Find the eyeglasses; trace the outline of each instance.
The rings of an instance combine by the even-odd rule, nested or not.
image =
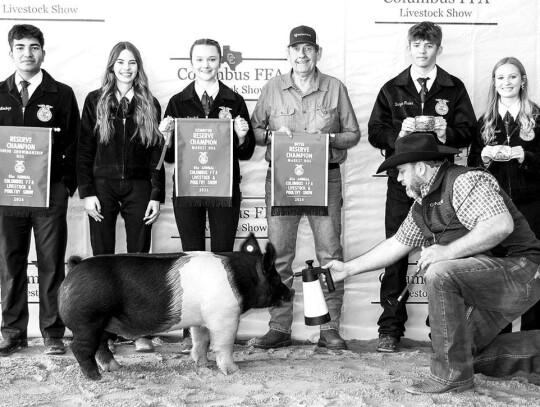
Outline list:
[[[303,53],[307,55],[307,54],[311,54],[315,53],[317,49],[315,46],[311,45],[300,46],[292,45],[294,46],[290,46],[290,48],[294,53],[298,54],[302,52]]]

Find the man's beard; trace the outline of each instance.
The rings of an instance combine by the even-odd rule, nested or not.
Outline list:
[[[415,199],[421,198],[421,186],[423,183],[422,179],[420,177],[416,177],[411,180],[411,185],[408,187],[406,187],[406,193],[410,198]]]

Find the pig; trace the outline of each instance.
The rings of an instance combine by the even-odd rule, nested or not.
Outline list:
[[[73,334],[72,350],[84,375],[91,380],[99,380],[101,376],[98,366],[104,371],[115,371],[121,367],[107,346],[107,331],[132,339],[155,333],[191,327],[193,345],[191,356],[198,366],[208,363],[207,354],[210,343],[216,354],[217,365],[225,375],[239,370],[232,357],[233,347],[241,314],[253,308],[262,308],[279,305],[283,301],[291,301],[291,291],[282,282],[275,268],[275,250],[271,243],[267,244],[264,256],[254,236],[250,235],[241,245],[240,251],[223,253],[197,252],[162,254],[119,254],[95,256],[83,260],[73,255],[68,262],[69,271],[59,290],[59,310],[61,318]]]

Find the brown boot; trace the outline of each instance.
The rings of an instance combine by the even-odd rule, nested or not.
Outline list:
[[[267,349],[274,348],[287,347],[292,345],[291,334],[272,329],[270,329],[266,334],[261,337],[255,338],[250,339],[247,343],[248,346],[252,346],[256,348]]]
[[[334,329],[326,329],[320,331],[320,337],[318,341],[318,347],[325,347],[331,350],[347,350],[348,348],[346,342],[339,334],[338,330]]]

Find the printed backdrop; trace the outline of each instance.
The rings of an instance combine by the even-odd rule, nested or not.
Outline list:
[[[441,24],[444,33],[442,53],[438,59],[439,65],[465,82],[478,117],[484,110],[492,67],[501,57],[514,56],[523,62],[528,72],[533,100],[538,101],[540,10],[537,0],[337,0],[332,2],[313,0],[258,2],[239,0],[228,2],[209,0],[203,6],[196,2],[162,0],[127,2],[71,0],[27,0],[23,2],[0,0],[0,30],[5,42],[1,44],[0,79],[10,75],[15,70],[8,54],[7,33],[14,23],[33,23],[44,31],[46,56],[43,67],[57,79],[72,86],[82,107],[85,96],[99,86],[109,52],[115,43],[125,40],[133,42],[141,51],[152,91],[165,109],[170,97],[184,88],[193,78],[189,62],[189,49],[194,40],[205,37],[219,40],[227,59],[221,70],[221,79],[244,97],[252,112],[262,87],[268,79],[289,69],[285,54],[290,28],[303,24],[315,27],[323,52],[319,66],[321,71],[341,79],[347,87],[361,127],[362,138],[342,167],[344,192],[342,241],[346,260],[355,257],[371,248],[384,238],[384,207],[386,178],[372,176],[383,158],[367,141],[367,122],[376,96],[381,86],[409,65],[406,36],[408,28],[415,22],[431,20]],[[344,338],[369,339],[377,336],[377,322],[381,309],[378,303],[379,281],[382,270],[347,280],[341,327]],[[253,231],[264,245],[267,237],[264,202],[264,178],[267,167],[261,147],[257,147],[252,160],[242,163],[244,201],[238,229],[238,239]],[[181,247],[170,202],[172,169],[167,166],[168,198],[153,232],[152,250],[156,252],[179,251]],[[88,226],[81,201],[77,196],[70,201],[68,254],[91,254]],[[427,311],[423,279],[419,276],[412,287],[406,336],[416,339],[428,339],[424,322]],[[293,338],[316,340],[319,329],[304,326],[301,281],[296,281]],[[244,314],[238,335],[245,338],[267,332],[268,313],[265,309]],[[299,230],[295,270],[302,270],[306,260],[315,259],[311,233],[306,220]],[[40,336],[37,321],[37,282],[35,266],[29,266],[29,300],[32,301],[30,335]],[[125,251],[123,224],[118,222],[118,251]],[[31,253],[30,260],[35,261],[35,253]]]

